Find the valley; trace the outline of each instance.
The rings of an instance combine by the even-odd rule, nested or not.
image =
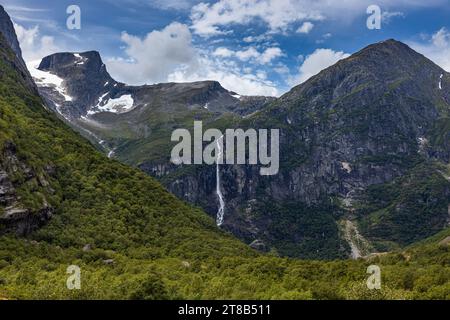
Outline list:
[[[407,245],[446,227],[447,207],[450,200],[449,185],[436,175],[439,167],[448,163],[450,156],[447,122],[450,106],[449,85],[450,75],[429,60],[402,43],[394,40],[388,40],[370,46],[329,68],[277,99],[261,97],[244,97],[228,91],[216,82],[178,83],[133,87],[118,83],[112,79],[97,52],[55,54],[42,60],[37,72],[45,72],[64,79],[63,89],[38,85],[49,106],[108,155],[126,164],[139,168],[160,181],[179,198],[201,207],[215,218],[222,199],[226,201],[227,216],[221,227],[247,243],[266,250],[275,250],[283,256],[326,259],[352,257],[352,244],[342,234],[339,221],[348,215],[367,242],[368,253],[386,251]],[[178,141],[171,141],[172,132],[184,130],[188,136],[196,137],[194,121],[203,123],[204,130],[257,129],[280,130],[280,172],[270,177],[261,177],[254,166],[226,164],[220,167],[222,197],[217,197],[217,173],[213,166],[197,164],[174,165],[169,158]],[[421,177],[428,176],[429,191],[424,192],[420,186],[414,184],[406,188],[409,194],[385,199],[372,206],[373,190],[391,188],[404,178],[419,172]],[[59,108],[60,90],[66,90],[73,99]],[[405,231],[404,216],[409,216],[421,236],[414,231]],[[420,204],[421,198],[438,204],[428,214]],[[283,224],[290,225],[281,233],[276,230]],[[419,216],[431,214],[426,224]],[[410,232],[412,237],[402,234]]]
[[[398,41],[388,40],[370,46],[328,68],[279,98],[244,97],[223,88],[218,82],[170,83],[136,87],[117,82],[111,78],[97,52],[55,54],[41,60],[37,71],[28,72],[10,16],[0,5],[0,300],[124,300],[236,299],[241,300],[368,300],[450,299],[450,242],[449,213],[450,191],[449,145],[450,75],[429,60]],[[194,120],[204,122],[206,129],[249,128],[280,129],[280,173],[273,176],[261,176],[258,167],[220,164],[178,167],[170,163],[170,136],[174,129],[191,127]],[[380,290],[371,290],[366,285],[368,267],[375,265],[381,270],[383,282]],[[73,290],[66,285],[73,265],[81,271],[80,288]],[[224,157],[224,151],[218,142],[218,158]]]

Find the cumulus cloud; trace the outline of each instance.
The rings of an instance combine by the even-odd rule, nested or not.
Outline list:
[[[267,48],[264,51],[260,52],[254,47],[250,47],[244,50],[235,51],[222,47],[218,47],[213,53],[214,56],[225,58],[229,58],[234,57],[242,61],[252,61],[253,63],[262,64],[262,65],[271,63],[275,59],[280,57],[284,55],[281,49],[277,47],[273,47]]]
[[[222,47],[220,47],[216,49],[213,54],[214,56],[226,58],[231,57],[235,55],[235,52],[226,48]]]
[[[197,67],[197,53],[192,44],[192,38],[190,30],[186,25],[174,22],[163,29],[150,32],[143,39],[126,33],[122,33],[122,40],[126,45],[125,51],[129,59],[112,59],[108,61],[108,66],[112,74],[119,76],[121,80],[131,84],[141,84],[147,81],[156,82],[162,82],[167,80],[167,76],[181,66]]]
[[[209,80],[219,81],[225,88],[246,95],[279,95],[275,85],[260,75],[253,75],[245,74],[234,62],[223,58],[234,57],[241,59],[256,59],[261,63],[268,63],[281,54],[281,49],[269,48],[262,52],[255,50],[233,51],[226,48],[217,48],[213,53],[195,47],[192,42],[192,35],[187,25],[176,23],[172,23],[161,30],[153,31],[141,38],[125,33],[121,36],[126,46],[126,58],[112,58],[107,61],[108,68],[113,76],[119,80],[131,84],[137,84],[167,82],[185,82]]]
[[[247,25],[255,21],[262,21],[272,33],[281,32],[286,32],[293,24],[301,22],[321,21],[330,18],[340,18],[344,17],[347,21],[363,14],[368,6],[373,4],[373,0],[347,0],[341,1],[319,0],[220,0],[214,3],[200,3],[193,7],[191,11],[192,28],[196,34],[207,37],[229,32],[229,28],[234,25]],[[433,7],[446,5],[448,0],[378,0],[378,4],[385,10],[389,9],[419,7]],[[385,13],[384,18],[388,21],[395,16],[402,15],[398,10]],[[308,23],[303,30],[308,30]]]
[[[235,52],[236,57],[242,61],[247,61],[251,59],[255,59],[259,57],[260,55],[260,53],[253,47],[248,48],[248,49]]]
[[[259,61],[261,64],[265,64],[269,63],[273,60],[283,55],[283,53],[281,49],[277,47],[270,47],[272,48],[267,48],[261,55],[259,59]]]
[[[278,96],[279,92],[276,86],[273,82],[267,80],[264,72],[258,72],[254,75],[249,73],[242,73],[240,69],[236,67],[231,67],[218,61],[202,58],[201,61],[203,68],[196,70],[196,72],[190,73],[185,70],[179,70],[169,75],[168,80],[176,82],[183,82],[202,81],[206,79],[214,80],[218,81],[227,89],[243,95],[253,95]]]
[[[426,43],[419,43],[413,42],[408,44],[417,51],[423,54],[434,62],[448,72],[450,72],[450,34],[449,30],[443,27],[432,35]]]
[[[321,71],[337,62],[342,59],[349,57],[350,55],[341,51],[334,51],[330,49],[317,49],[311,54],[306,57],[303,62],[299,68],[298,74],[292,77],[288,82],[292,85],[297,85],[304,82]]]
[[[307,34],[313,29],[314,25],[313,23],[309,22],[305,22],[297,29],[297,33],[300,33]]]
[[[29,62],[41,59],[45,56],[58,52],[61,50],[55,43],[54,37],[45,35],[41,35],[38,25],[31,28],[26,28],[21,25],[14,23],[14,27],[22,50],[23,57],[25,61]]]
[[[306,1],[284,0],[221,0],[213,4],[201,3],[193,7],[191,15],[193,29],[198,35],[207,36],[221,34],[225,32],[221,27],[234,24],[247,24],[257,19],[261,20],[266,24],[272,32],[277,32],[284,31],[294,22],[306,20],[322,20],[323,16],[315,9],[310,9],[301,3]]]

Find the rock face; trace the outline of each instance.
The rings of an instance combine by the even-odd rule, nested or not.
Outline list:
[[[35,85],[30,76],[29,72],[23,59],[21,50],[15,31],[13,24],[9,16],[0,4],[0,32],[4,38],[5,38],[6,42],[15,54],[16,56],[15,66],[26,82],[28,87],[37,93],[37,89]]]
[[[60,111],[65,117],[76,118],[87,115],[90,107],[98,104],[101,96],[108,92],[110,96],[114,96],[115,93],[120,94],[116,88],[120,85],[112,79],[107,72],[98,52],[92,51],[79,54],[65,53],[59,53],[44,58],[38,67],[39,70],[45,72],[55,75],[65,80],[63,87],[67,98],[62,101],[55,99],[59,94],[56,92],[51,100],[58,101],[57,104],[61,107]],[[44,95],[53,93],[48,88]]]
[[[236,126],[258,128],[281,128],[280,150],[281,168],[279,175],[261,178],[257,168],[249,166],[221,166],[222,191],[226,200],[225,228],[250,243],[260,238],[283,254],[309,257],[312,251],[319,257],[350,254],[349,244],[337,221],[352,215],[378,250],[384,250],[386,243],[407,244],[430,235],[444,227],[447,216],[447,205],[450,201],[450,185],[439,174],[434,162],[448,163],[450,154],[448,129],[450,105],[450,75],[433,63],[404,44],[393,40],[389,40],[368,47],[322,72],[305,83],[293,89],[257,114],[246,119]],[[213,216],[217,210],[217,197],[215,193],[215,173],[213,168],[199,168],[192,173],[179,174],[169,165],[145,163],[140,167],[154,176],[167,176],[163,180],[170,190],[178,196],[203,207]],[[393,200],[387,193],[381,201],[373,199],[372,186],[392,187],[396,181],[395,188],[408,192],[408,202],[399,195]],[[416,186],[402,189],[399,178],[409,176],[410,172]],[[423,184],[431,185],[433,192],[429,193],[419,190]],[[418,209],[423,201],[439,204],[432,208],[428,205]],[[418,210],[423,213],[421,218],[413,216]],[[424,176],[425,171],[430,175],[428,181]],[[409,218],[407,228],[403,220]],[[360,234],[355,223],[355,233]],[[440,74],[443,80],[439,87]],[[363,248],[352,248],[357,252]]]
[[[7,43],[16,55],[17,57],[23,61],[22,58],[22,54],[20,46],[15,33],[14,27],[10,18],[2,6],[0,6],[0,30],[3,35],[5,38]]]
[[[0,235],[10,231],[20,236],[24,236],[41,227],[47,223],[51,218],[54,211],[47,203],[45,199],[42,199],[42,206],[37,208],[29,208],[23,205],[17,189],[27,185],[39,184],[43,188],[49,188],[49,184],[43,175],[39,176],[29,167],[18,159],[16,151],[16,146],[9,141],[5,146],[0,158],[0,210]],[[14,179],[10,177],[21,175],[23,179]]]

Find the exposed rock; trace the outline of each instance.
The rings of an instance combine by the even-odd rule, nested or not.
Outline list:
[[[49,184],[44,175],[37,175],[25,162],[18,160],[16,147],[11,141],[5,143],[0,161],[0,204],[3,208],[3,212],[0,216],[0,235],[9,232],[14,233],[20,236],[25,236],[46,224],[52,217],[54,210],[50,207],[45,199],[40,209],[30,209],[22,207],[20,197],[17,195],[16,188],[22,184],[30,182],[37,178],[43,188],[49,188]],[[23,177],[24,181],[11,182],[10,175],[19,172]]]
[[[258,239],[256,240],[254,240],[250,245],[250,247],[256,250],[262,251],[266,251],[267,249],[267,248],[264,242]]]
[[[0,34],[5,38],[6,42],[15,54],[14,65],[18,72],[22,77],[22,79],[26,84],[27,87],[35,93],[38,93],[37,88],[32,79],[29,72],[23,59],[21,50],[15,31],[13,24],[9,16],[2,6],[0,4]]]
[[[443,245],[450,246],[450,236],[448,237],[447,237],[438,243],[441,245]]]
[[[53,214],[53,208],[46,207],[36,212],[31,211],[27,209],[23,209],[19,208],[10,207],[6,208],[4,214],[0,218],[0,234],[12,232],[19,236],[25,236],[45,225],[51,218]]]

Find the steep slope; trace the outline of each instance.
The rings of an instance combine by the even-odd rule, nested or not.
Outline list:
[[[12,22],[8,15],[2,6],[0,4],[0,29],[4,37],[7,44],[11,49],[15,56],[14,60],[16,71],[22,74],[22,77],[26,83],[26,85],[36,91],[36,87],[29,74],[29,72],[24,61],[22,57],[22,52],[18,41],[16,36],[14,27]]]
[[[0,187],[0,234],[15,232],[19,235],[30,235],[33,239],[46,241],[63,247],[91,245],[99,248],[125,251],[131,247],[137,248],[145,246],[147,252],[157,254],[178,252],[173,255],[205,255],[207,251],[230,255],[229,249],[234,253],[237,246],[244,255],[251,252],[243,245],[217,230],[212,220],[200,211],[179,201],[155,181],[139,171],[109,160],[80,136],[57,119],[53,113],[45,108],[42,101],[28,85],[30,76],[21,72],[19,57],[12,52],[2,32],[0,36],[0,169]],[[194,250],[183,250],[191,245]],[[44,228],[36,230],[46,224]]]

